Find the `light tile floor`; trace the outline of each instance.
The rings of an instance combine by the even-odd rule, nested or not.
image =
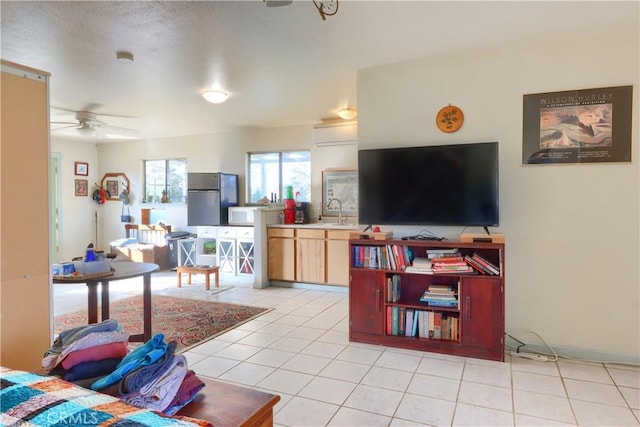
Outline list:
[[[275,406],[275,425],[280,426],[470,426],[640,426],[640,368],[633,366],[561,360],[557,362],[541,362],[507,356],[506,363],[354,343],[348,342],[348,293],[276,287],[255,290],[249,281],[221,276],[221,284],[226,290],[217,294],[204,290],[204,276],[193,276],[193,284],[177,289],[175,272],[159,272],[152,276],[153,293],[268,307],[274,310],[185,352],[189,365],[198,375],[226,381],[280,395],[282,400]],[[86,308],[86,285],[55,285],[53,311],[57,314]],[[111,283],[112,300],[141,293],[141,278]]]

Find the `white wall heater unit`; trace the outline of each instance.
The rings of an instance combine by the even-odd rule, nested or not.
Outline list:
[[[357,142],[357,122],[353,121],[341,121],[339,122],[329,122],[316,125],[312,131],[312,137],[314,144],[318,147],[326,147],[346,145],[355,145]]]

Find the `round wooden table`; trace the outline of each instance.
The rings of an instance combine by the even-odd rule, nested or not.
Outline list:
[[[143,333],[129,336],[129,341],[138,342],[145,342],[151,339],[151,322],[152,318],[151,311],[151,273],[159,270],[159,265],[151,263],[125,262],[112,262],[111,267],[114,273],[107,276],[98,277],[66,276],[54,276],[53,283],[86,283],[88,290],[88,323],[98,323],[98,302],[97,287],[101,284],[101,301],[102,321],[109,319],[109,283],[113,281],[143,276],[143,316],[144,320]]]

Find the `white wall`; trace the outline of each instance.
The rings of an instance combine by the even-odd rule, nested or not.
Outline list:
[[[638,364],[640,343],[639,203],[638,132],[639,36],[637,26],[634,32],[607,39],[597,32],[569,41],[506,46],[500,49],[430,58],[359,71],[359,148],[495,141],[500,142],[500,227],[494,231],[506,234],[506,331],[532,344],[542,344],[533,331],[564,352],[585,357],[633,360]],[[522,165],[522,106],[524,94],[614,86],[634,85],[632,163],[545,165]],[[464,125],[457,133],[445,134],[436,128],[434,119],[438,109],[449,104],[459,105],[465,115]],[[461,230],[431,228],[434,232],[455,239]]]
[[[97,149],[95,144],[77,139],[60,137],[51,135],[51,153],[60,153],[60,168],[59,173],[61,181],[59,226],[60,230],[60,262],[69,261],[74,257],[84,255],[88,243],[96,243],[95,214],[100,212],[98,205],[92,201],[91,194],[96,188],[94,184],[99,182],[102,176],[99,170],[97,156]],[[75,179],[87,179],[89,184],[89,196],[75,196]],[[89,163],[88,176],[76,176],[74,166],[76,161]]]
[[[240,200],[245,201],[246,185],[246,152],[290,150],[295,149],[310,149],[312,153],[312,180],[311,201],[312,213],[316,218],[320,208],[322,193],[322,170],[329,168],[357,168],[357,150],[355,146],[320,148],[315,147],[311,141],[311,126],[293,126],[276,128],[243,130],[235,132],[141,141],[134,141],[100,144],[98,150],[100,177],[106,172],[124,172],[131,182],[131,210],[134,222],[139,222],[141,208],[156,208],[165,210],[167,222],[176,230],[185,230],[196,231],[187,227],[187,214],[186,205],[151,204],[141,204],[143,178],[142,161],[154,159],[186,158],[189,172],[222,172],[240,174]],[[109,202],[99,207],[101,240],[107,243],[124,235],[124,229],[120,221],[122,203],[118,202]]]

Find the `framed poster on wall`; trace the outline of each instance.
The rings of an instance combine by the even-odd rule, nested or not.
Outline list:
[[[632,92],[633,86],[612,87],[523,95],[523,141],[522,164],[620,162],[631,162]]]
[[[357,216],[358,212],[358,177],[357,170],[351,170],[339,169],[331,170],[329,169],[322,172],[323,189],[322,198],[322,216],[339,216],[341,202],[343,215],[353,216]],[[339,200],[340,203],[332,200]]]

